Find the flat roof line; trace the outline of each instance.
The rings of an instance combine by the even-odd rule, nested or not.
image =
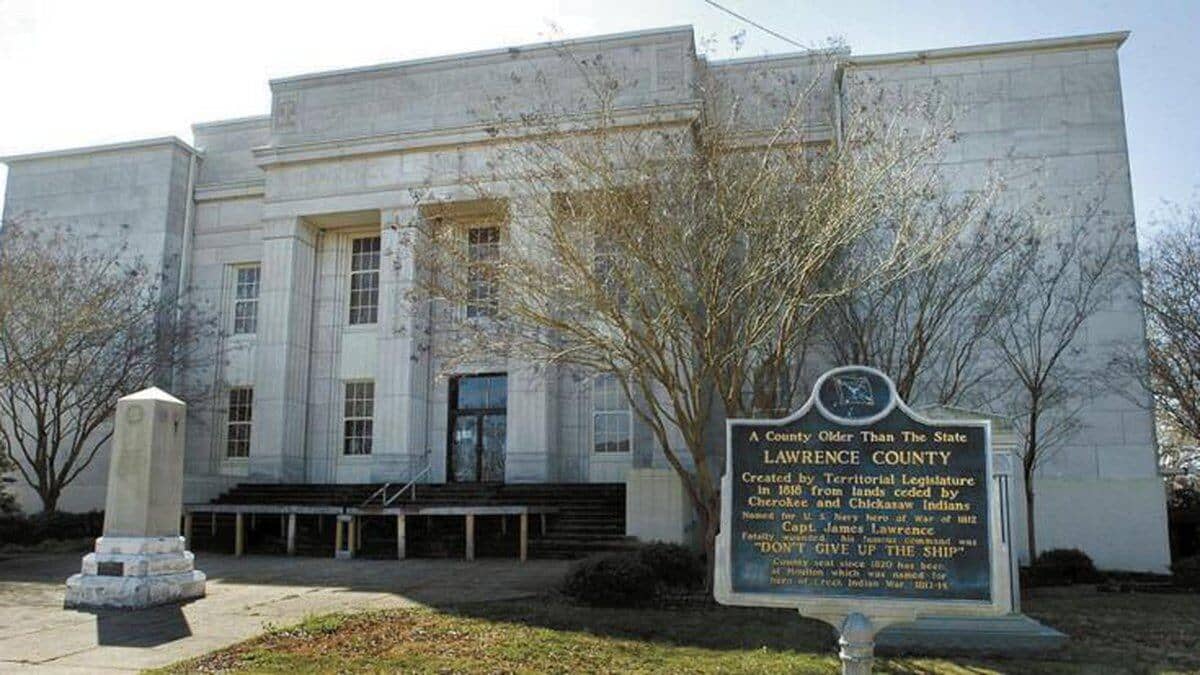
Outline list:
[[[543,42],[414,59],[357,67],[316,72],[270,79],[270,86],[294,84],[307,81],[351,75],[368,74],[395,69],[512,54],[518,52],[531,52],[567,46],[583,45],[641,37],[650,37],[675,33],[694,34],[694,28],[690,25],[673,26]]]
[[[1088,46],[1111,45],[1120,47],[1130,35],[1130,31],[1111,32],[1005,42],[893,53],[849,57],[844,61],[848,66],[882,64],[895,62],[933,60],[977,56],[1010,52],[1052,50]]]
[[[746,64],[766,63],[776,61],[799,60],[812,60],[824,57],[847,57],[851,52],[849,45],[833,47],[755,56],[707,60],[708,64],[713,67],[732,66]]]
[[[8,164],[81,155],[131,150],[168,145],[174,145],[192,154],[201,154],[197,149],[175,136],[165,136],[131,141],[78,147],[0,157],[0,162]]]
[[[245,116],[241,117],[193,123],[191,126],[193,130],[214,128],[226,126],[247,125],[254,123],[270,122],[271,118],[270,114],[263,114],[261,115]]]

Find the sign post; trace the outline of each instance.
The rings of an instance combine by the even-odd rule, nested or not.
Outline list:
[[[860,365],[831,369],[817,380],[811,397],[799,411],[784,419],[728,420],[726,471],[722,481],[722,520],[716,548],[715,598],[729,605],[789,607],[836,627],[844,673],[870,673],[876,633],[891,624],[912,621],[921,616],[998,616],[1011,610],[1009,567],[1002,543],[999,508],[991,474],[991,433],[989,421],[934,421],[919,416],[900,400],[890,379],[880,371]]]

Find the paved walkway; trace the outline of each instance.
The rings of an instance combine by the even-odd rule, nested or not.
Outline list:
[[[63,609],[64,580],[79,569],[79,554],[19,557],[0,560],[0,672],[75,673],[131,672],[167,665],[253,637],[270,625],[287,625],[315,613],[420,605],[442,605],[514,598],[540,593],[558,582],[567,567],[560,561],[477,560],[336,561],[331,559],[248,556],[238,559],[224,555],[198,553],[196,566],[208,574],[207,597],[187,604],[130,612],[85,612]]]

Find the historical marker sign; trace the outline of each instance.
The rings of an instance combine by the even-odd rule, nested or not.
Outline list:
[[[716,599],[727,604],[790,606],[825,619],[856,613],[895,620],[924,614],[997,614],[1007,609],[1007,566],[1002,558],[990,465],[990,423],[922,419],[900,401],[890,380],[876,369],[854,366],[831,370],[820,378],[809,401],[795,414],[782,420],[729,420],[728,455],[723,487],[722,525],[717,548]]]

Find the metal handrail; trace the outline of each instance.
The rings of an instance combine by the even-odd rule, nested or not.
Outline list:
[[[359,505],[359,508],[366,508],[370,503],[373,500],[378,496],[382,495],[384,502],[384,506],[390,503],[387,499],[387,490],[391,485],[390,481],[378,489],[373,493]]]
[[[416,489],[417,481],[431,471],[431,464],[426,464],[425,468],[419,472],[397,492],[389,498],[385,498],[383,506],[386,508],[403,494],[408,489],[412,488],[412,500],[416,500]]]

